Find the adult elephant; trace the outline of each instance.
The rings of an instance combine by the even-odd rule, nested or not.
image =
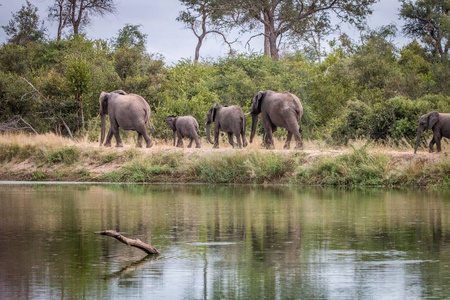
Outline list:
[[[279,127],[285,128],[288,132],[284,148],[289,150],[292,135],[294,135],[296,142],[295,149],[301,149],[303,145],[300,135],[301,129],[301,118],[303,114],[303,108],[298,97],[290,93],[286,92],[280,93],[269,90],[264,92],[262,91],[258,92],[252,99],[252,106],[250,113],[252,116],[252,127],[250,139],[250,143],[251,143],[255,135],[259,114],[262,113],[262,120],[265,133],[264,141],[267,149],[274,148],[273,137],[272,133]]]
[[[429,153],[434,152],[434,144],[436,144],[438,153],[441,151],[441,141],[442,137],[450,138],[450,113],[440,113],[436,111],[433,111],[423,115],[419,119],[416,141],[415,146],[414,152],[415,154],[419,145],[421,135],[424,130],[431,129],[433,130],[433,137],[429,144]]]
[[[214,104],[207,113],[206,128],[207,138],[210,143],[214,144],[214,148],[218,148],[219,144],[219,134],[221,130],[227,133],[230,145],[234,148],[235,147],[242,148],[242,145],[246,148],[247,142],[245,136],[245,129],[246,125],[244,113],[240,107],[236,105],[228,106],[223,106]],[[214,122],[214,142],[211,140],[210,133],[211,122]],[[233,140],[233,135],[236,136],[237,142],[236,144]],[[241,136],[242,138],[242,144],[241,143]]]
[[[192,116],[179,116],[169,115],[166,119],[166,123],[173,131],[173,144],[175,147],[176,135],[178,138],[177,147],[183,147],[183,142],[182,140],[185,136],[191,140],[188,146],[189,149],[191,147],[194,140],[196,144],[196,148],[201,148],[200,143],[198,139],[198,135],[197,135],[199,127],[197,120]]]
[[[108,115],[110,120],[110,128],[104,146],[111,146],[112,135],[114,135],[116,139],[116,147],[122,147],[123,145],[119,132],[119,128],[126,130],[134,130],[138,132],[137,146],[141,147],[142,136],[146,143],[146,147],[149,148],[153,145],[151,140],[147,133],[147,129],[149,126],[149,118],[151,110],[149,104],[141,96],[134,94],[128,94],[120,90],[118,90],[110,93],[102,92],[99,98],[101,121],[101,132],[100,145],[102,145],[105,138],[105,129],[106,115]]]

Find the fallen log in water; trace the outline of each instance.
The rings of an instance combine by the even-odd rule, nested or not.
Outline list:
[[[101,231],[95,232],[95,234],[102,235],[104,235],[115,238],[121,242],[130,246],[136,247],[144,251],[148,254],[159,254],[159,251],[154,247],[150,245],[145,243],[138,239],[131,239],[124,236],[114,230],[104,230],[106,231]]]

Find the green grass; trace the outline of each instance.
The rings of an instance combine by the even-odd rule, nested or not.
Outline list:
[[[387,177],[389,162],[388,156],[384,154],[372,153],[368,152],[366,147],[355,149],[352,153],[339,155],[335,157],[323,157],[319,159],[307,169],[300,169],[297,175],[297,180],[302,183],[309,184],[334,185],[356,185],[374,186],[385,185],[388,181]]]
[[[450,188],[450,159],[448,153],[426,155],[388,154],[396,150],[381,151],[368,145],[344,150],[340,155],[335,151],[318,155],[307,151],[289,151],[239,150],[187,152],[175,150],[148,151],[134,148],[103,151],[97,147],[76,146],[53,142],[25,143],[28,139],[21,142],[9,141],[0,144],[0,160],[3,164],[0,173],[4,179],[10,178],[28,180],[63,180],[92,181],[127,182],[183,182],[222,183],[290,183],[304,185],[359,186],[405,187],[424,186],[432,188]],[[102,173],[109,168],[115,168],[107,173]],[[113,165],[105,165],[113,161]]]
[[[58,148],[48,151],[49,152],[45,155],[47,163],[50,165],[58,164],[59,163],[63,163],[67,165],[71,165],[75,163],[78,159],[80,156],[80,151],[74,146],[70,146],[66,147]]]

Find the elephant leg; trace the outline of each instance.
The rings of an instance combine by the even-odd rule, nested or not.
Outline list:
[[[437,152],[441,152],[441,141],[442,137],[441,135],[437,135],[435,138],[436,148],[437,146]]]
[[[178,140],[177,143],[177,147],[182,148],[184,147],[184,144],[182,138],[183,140],[183,136],[178,132],[177,133]]]
[[[123,144],[119,133],[119,129],[118,126],[111,126],[112,133],[113,133],[116,140],[116,147],[123,147]]]
[[[195,135],[194,138],[196,144],[196,148],[201,148],[199,140],[197,135]]]
[[[193,139],[194,138],[190,137],[190,141],[188,145],[188,148],[191,148],[192,147]]]
[[[236,134],[235,134],[237,142],[237,145],[239,149],[242,149],[242,147],[240,135],[241,135],[240,132]]]
[[[138,130],[139,134],[141,134],[144,139],[146,143],[146,148],[150,148],[154,145],[153,144],[150,138],[147,133],[146,129],[145,128],[143,129],[139,131]],[[139,140],[139,137],[138,138]]]
[[[433,137],[429,144],[429,153],[433,153],[434,151],[435,138],[433,135]]]
[[[232,133],[227,133],[229,142],[232,147],[235,148],[236,146],[236,145],[233,140],[233,133],[231,132]]]
[[[286,128],[288,131],[288,139],[285,141],[290,143],[291,137],[290,139],[289,135],[292,137],[293,134],[296,142],[295,150],[296,149],[301,149],[303,148],[303,144],[301,139],[300,134],[299,126],[296,119],[288,123],[288,128]]]
[[[265,133],[265,137],[264,141],[265,143],[266,149],[274,149],[273,136],[272,134],[274,130],[272,129],[274,129],[269,119],[263,117],[263,126]],[[276,126],[275,129],[276,131]]]
[[[111,141],[113,134],[111,130],[112,129],[109,129],[104,146],[109,147],[111,147]]]
[[[219,128],[215,126],[214,131],[214,143],[213,148],[218,148],[219,146]]]
[[[290,149],[290,144],[292,136],[292,133],[288,131],[287,137],[285,142],[284,149]]]
[[[142,137],[143,137],[141,133],[138,132],[137,144],[136,146],[140,148],[142,147]]]
[[[242,138],[242,142],[244,148],[245,147],[248,145],[245,135],[245,130],[242,130],[240,134],[241,134]]]

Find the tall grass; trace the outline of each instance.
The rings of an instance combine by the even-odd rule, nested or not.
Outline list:
[[[317,160],[308,168],[299,170],[297,176],[298,182],[309,184],[336,185],[367,185],[371,186],[378,185],[385,185],[387,181],[389,160],[387,154],[368,152],[365,146],[359,149],[355,149],[350,153],[346,153],[333,157],[324,156]]]
[[[64,180],[68,178],[83,181],[88,180],[118,182],[193,182],[216,183],[291,183],[307,185],[382,186],[428,186],[450,188],[450,159],[448,153],[432,154],[423,153],[416,155],[390,148],[383,148],[378,145],[367,144],[362,141],[356,142],[349,148],[339,149],[324,149],[322,142],[305,142],[306,151],[266,150],[261,148],[233,149],[227,145],[221,145],[221,149],[212,149],[205,147],[201,149],[179,149],[166,145],[162,142],[150,149],[139,149],[129,145],[122,148],[109,148],[99,147],[97,143],[76,142],[51,135],[40,136],[12,135],[0,135],[0,176],[6,177],[16,174],[16,178],[28,180]],[[276,147],[281,148],[283,143],[279,142]],[[23,167],[14,168],[19,165]]]

